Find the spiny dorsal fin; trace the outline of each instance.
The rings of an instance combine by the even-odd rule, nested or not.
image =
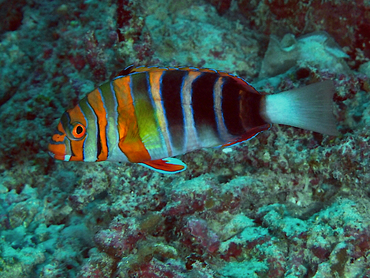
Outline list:
[[[243,79],[237,76],[223,71],[219,71],[212,69],[207,68],[185,67],[161,67],[153,66],[149,67],[145,66],[138,66],[130,65],[116,75],[115,74],[115,78],[126,76],[133,73],[143,72],[166,71],[180,70],[189,71],[194,71],[208,73],[216,73],[221,76],[224,77],[228,77],[230,78],[245,90],[255,93],[259,94],[259,92],[253,88],[250,84]]]
[[[125,76],[131,73],[132,71],[135,67],[134,65],[131,65],[127,67],[116,74],[115,77],[121,76]]]

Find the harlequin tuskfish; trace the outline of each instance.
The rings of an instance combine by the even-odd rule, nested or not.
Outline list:
[[[332,81],[326,81],[272,95],[261,94],[241,78],[224,72],[206,69],[186,68],[129,67],[112,80],[103,84],[91,92],[74,107],[63,114],[55,132],[48,147],[50,155],[56,159],[67,161],[116,161],[138,163],[163,173],[176,173],[186,169],[186,164],[172,157],[205,147],[220,146],[227,146],[250,139],[259,133],[268,129],[272,123],[285,124],[326,134],[337,135],[336,122],[332,112],[332,98],[335,91]]]

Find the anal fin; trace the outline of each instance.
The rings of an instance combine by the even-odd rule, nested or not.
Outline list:
[[[144,162],[139,164],[146,167],[158,172],[165,174],[173,174],[178,173],[183,171],[187,168],[186,164],[181,161],[181,160],[174,158],[164,158],[166,159],[161,159],[149,161]]]

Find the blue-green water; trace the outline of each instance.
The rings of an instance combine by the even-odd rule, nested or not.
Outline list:
[[[368,260],[370,231],[369,204],[369,144],[370,38],[370,4],[365,1],[264,1],[157,1],[61,1],[24,0],[16,2],[0,1],[0,78],[1,82],[0,99],[0,277],[367,277],[370,273]],[[226,148],[202,149],[179,157],[189,168],[184,172],[171,176],[159,174],[135,164],[113,163],[83,163],[54,161],[47,153],[47,145],[61,115],[94,88],[130,64],[153,66],[187,66],[211,68],[237,74],[263,92],[275,93],[325,80],[333,80],[336,91],[332,104],[340,136],[329,136],[282,125],[274,125],[271,129],[244,143]]]

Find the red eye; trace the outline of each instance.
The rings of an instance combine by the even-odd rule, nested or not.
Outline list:
[[[79,124],[77,124],[73,127],[72,134],[76,139],[80,139],[81,138],[85,135],[86,131],[86,129],[83,125],[78,123]]]

